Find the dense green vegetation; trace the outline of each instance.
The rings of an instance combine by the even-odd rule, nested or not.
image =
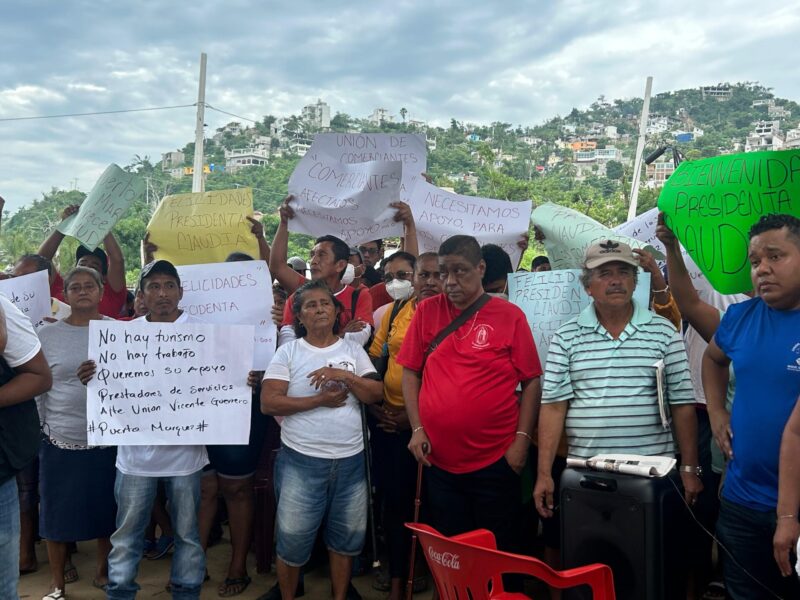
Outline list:
[[[511,200],[532,199],[535,204],[551,201],[574,208],[610,226],[620,224],[626,217],[633,157],[642,99],[606,101],[602,96],[585,110],[574,109],[564,117],[557,116],[538,126],[524,126],[501,122],[479,125],[451,120],[448,128],[430,127],[423,131],[406,122],[404,109],[400,110],[403,121],[374,124],[338,112],[330,123],[333,131],[393,132],[424,132],[436,146],[428,155],[428,172],[437,185],[451,187],[459,193]],[[766,106],[752,107],[753,100],[774,97],[769,89],[753,83],[732,84],[733,95],[727,103],[703,98],[697,88],[659,94],[651,100],[651,112],[676,119],[682,129],[702,128],[705,135],[679,147],[689,160],[714,156],[744,140],[754,121],[767,118]],[[13,215],[4,215],[0,251],[0,266],[7,267],[21,254],[33,251],[58,222],[61,210],[67,205],[83,201],[83,192],[53,189]],[[126,168],[148,179],[148,197],[135,204],[114,229],[124,253],[130,281],[134,280],[139,266],[139,244],[153,210],[163,195],[191,191],[191,177],[173,179],[148,157],[134,157]],[[253,188],[255,210],[262,211],[269,240],[278,224],[276,210],[287,189],[288,179],[299,158],[284,150],[282,156],[273,157],[268,166],[244,168],[234,174],[214,172],[207,176],[206,190],[247,186]],[[619,134],[630,136],[622,140],[598,138],[598,147],[615,146],[623,151],[625,160],[608,162],[605,176],[590,174],[582,180],[576,179],[572,149],[557,146],[556,141],[586,134],[597,124],[616,127]],[[224,164],[224,150],[250,145],[248,132],[240,135],[225,134],[217,143],[209,139],[204,150],[209,163]],[[295,115],[284,125],[285,138],[307,140],[316,132]],[[775,98],[775,104],[792,111],[792,118],[782,120],[783,130],[798,126],[800,107],[796,102]],[[306,236],[292,236],[289,254],[307,255],[311,240]],[[638,207],[640,213],[656,205],[657,191],[641,188]],[[275,117],[267,114],[262,122],[252,125],[249,134],[268,135]],[[61,255],[69,266],[77,242],[65,239]],[[648,139],[648,150],[673,140],[668,133]],[[194,143],[184,146],[187,167],[193,163]],[[477,189],[472,189],[464,179],[465,173],[477,176]],[[523,262],[528,262],[540,249],[531,247]],[[281,146],[277,139],[272,139],[273,148]]]

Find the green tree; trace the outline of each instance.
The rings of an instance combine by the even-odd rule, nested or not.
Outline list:
[[[614,180],[618,180],[622,179],[623,175],[623,166],[621,162],[613,160],[610,160],[606,165],[606,178]]]

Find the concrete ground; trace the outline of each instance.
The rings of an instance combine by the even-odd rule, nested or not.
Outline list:
[[[80,542],[78,546],[78,553],[73,555],[73,562],[79,573],[79,581],[66,585],[67,600],[105,600],[105,594],[91,585],[94,572],[94,542]],[[157,598],[161,600],[168,600],[172,597],[165,589],[168,578],[171,561],[167,558],[155,561],[143,560],[140,566],[138,582],[141,588],[137,598]],[[40,600],[49,590],[50,578],[45,543],[40,541],[37,545],[38,571],[21,577],[19,591],[21,599]],[[204,584],[201,599],[218,599],[217,588],[224,579],[230,554],[230,546],[226,537],[208,550],[208,569],[211,579]],[[256,574],[255,556],[251,552],[248,562],[248,571],[253,581],[244,593],[235,597],[241,600],[254,600],[267,591],[277,581],[274,573]],[[325,567],[320,567],[305,577],[305,598],[311,600],[330,598],[330,586]],[[373,575],[369,574],[354,579],[354,585],[365,600],[383,600],[388,594],[372,589]],[[432,592],[430,588],[427,592],[415,595],[415,600],[431,600]]]

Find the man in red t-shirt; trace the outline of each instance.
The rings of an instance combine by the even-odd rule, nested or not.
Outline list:
[[[446,240],[439,249],[439,261],[444,293],[419,303],[396,361],[403,366],[402,390],[412,431],[409,449],[419,461],[430,467],[426,479],[428,495],[426,506],[431,524],[447,536],[486,527],[495,534],[500,549],[516,551],[521,507],[520,474],[525,464],[538,413],[541,391],[539,379],[542,369],[527,320],[519,308],[500,298],[492,298],[424,359],[425,352],[436,335],[484,294],[481,282],[486,267],[479,244],[472,236],[457,235]]]
[[[126,303],[127,295],[124,261],[122,251],[112,233],[108,233],[102,241],[106,251],[98,248],[92,251],[81,245],[76,250],[76,266],[82,266],[92,268],[102,275],[104,283],[102,296],[99,307],[99,312],[107,317],[119,318]],[[37,253],[51,261],[55,255],[65,236],[56,228],[51,234],[41,245]],[[63,301],[64,297],[63,280],[58,272],[51,284],[51,296]],[[70,205],[64,209],[61,216],[63,220],[78,212],[80,206]]]
[[[320,279],[325,281],[343,307],[339,317],[339,335],[344,336],[363,346],[369,340],[372,329],[372,304],[370,295],[366,290],[357,292],[351,286],[343,284],[341,280],[347,267],[350,251],[346,243],[334,236],[328,235],[317,238],[308,263],[312,281]],[[295,339],[293,326],[294,318],[292,307],[295,290],[308,281],[287,264],[288,230],[288,220],[294,217],[294,212],[289,203],[292,197],[288,196],[280,206],[280,223],[274,238],[269,261],[270,271],[284,289],[291,293],[285,305],[284,314],[279,333],[278,346]],[[353,306],[354,295],[356,299],[354,310]]]

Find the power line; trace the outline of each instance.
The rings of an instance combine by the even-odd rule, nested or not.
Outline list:
[[[101,115],[153,111],[173,109],[195,107],[196,103],[192,104],[143,108],[100,111],[81,113],[73,113],[50,115],[44,115],[20,117],[14,117],[0,118],[0,122],[19,121],[29,120],[48,119]]]
[[[247,117],[240,116],[230,112],[219,109],[207,103],[205,105],[206,108],[231,116],[244,120],[249,121],[256,124],[261,123],[261,121],[252,119]]]

